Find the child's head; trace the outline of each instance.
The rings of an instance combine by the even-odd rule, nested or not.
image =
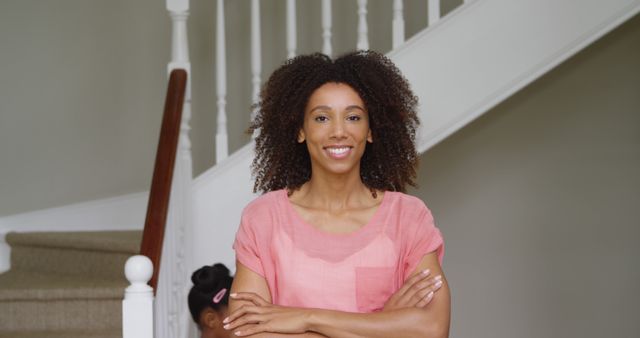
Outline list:
[[[229,269],[221,263],[217,263],[212,266],[204,266],[194,272],[191,277],[193,284],[188,296],[188,305],[193,319],[197,324],[202,333],[202,337],[228,337],[228,332],[223,329],[222,321],[227,315],[229,293],[233,279],[230,275]]]

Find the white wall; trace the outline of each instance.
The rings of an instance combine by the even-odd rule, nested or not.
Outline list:
[[[573,337],[636,337],[640,331],[637,306],[640,302],[640,265],[637,260],[640,256],[640,222],[637,212],[640,201],[640,45],[640,17],[636,17],[423,155],[419,178],[420,189],[415,192],[430,206],[446,240],[445,270],[452,286],[453,304],[452,337],[494,338]]]

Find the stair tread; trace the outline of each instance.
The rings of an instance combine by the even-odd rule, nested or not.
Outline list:
[[[111,252],[121,252],[133,254],[138,254],[142,236],[142,231],[86,231],[84,232],[33,232],[25,233],[11,232],[6,235],[6,242],[12,246],[34,246],[60,248],[67,248],[81,250],[89,250]]]
[[[82,331],[73,330],[69,331],[65,330],[66,331],[20,331],[4,332],[0,331],[0,338],[40,338],[44,337],[51,338],[121,338],[122,334],[120,330]]]
[[[83,276],[49,274],[17,270],[12,270],[0,275],[0,301],[33,300],[85,299],[122,299],[124,295],[124,289],[127,285],[126,279],[95,278]]]

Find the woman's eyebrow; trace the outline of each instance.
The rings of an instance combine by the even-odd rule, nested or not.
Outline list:
[[[325,105],[320,105],[315,107],[313,107],[310,111],[309,109],[309,113],[313,112],[317,110],[331,110],[333,109],[329,106]],[[345,111],[358,110],[362,110],[360,111],[366,112],[366,111],[362,106],[356,105],[350,105],[345,108]]]
[[[328,106],[324,105],[319,105],[321,106],[317,106],[311,109],[309,112],[312,112],[316,110],[331,110],[332,108]]]
[[[367,111],[362,107],[358,105],[351,105],[345,108],[347,109],[344,110],[350,111],[348,110],[353,110],[357,109],[362,111],[365,112]]]

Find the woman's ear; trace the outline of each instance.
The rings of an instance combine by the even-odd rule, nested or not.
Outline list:
[[[299,143],[303,143],[306,139],[306,137],[303,130],[301,128],[298,134],[297,141]]]
[[[368,143],[373,143],[372,133],[371,129],[369,129],[366,140],[367,140]]]

